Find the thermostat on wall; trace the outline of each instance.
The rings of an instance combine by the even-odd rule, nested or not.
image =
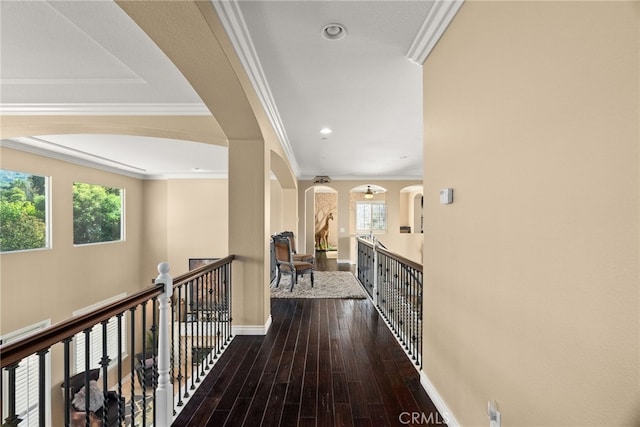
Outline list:
[[[453,203],[453,189],[451,188],[447,188],[445,189],[441,189],[440,192],[440,204],[449,204]]]

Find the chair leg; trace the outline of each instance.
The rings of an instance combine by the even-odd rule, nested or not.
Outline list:
[[[280,270],[278,267],[277,271],[276,286],[275,285],[276,289],[279,285],[280,281],[282,275]]]
[[[292,273],[292,278],[290,292],[292,292],[295,283],[296,284],[297,282],[297,273],[298,272],[294,271]]]
[[[312,287],[314,286],[314,274],[313,269],[310,273],[311,288]]]

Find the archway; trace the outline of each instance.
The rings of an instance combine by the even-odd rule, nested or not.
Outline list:
[[[400,205],[401,217],[401,232],[406,233],[421,234],[423,229],[423,211],[422,209],[423,185],[411,185],[401,189]]]

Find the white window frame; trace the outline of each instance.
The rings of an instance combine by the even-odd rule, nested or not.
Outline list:
[[[2,170],[36,176],[43,177],[45,181],[44,198],[45,196],[45,242],[44,246],[38,248],[22,249],[11,251],[0,251],[0,253],[15,253],[31,251],[46,250],[53,248],[52,235],[53,237],[52,228],[52,221],[51,208],[52,204],[51,187],[51,183],[52,177],[35,173],[18,171],[11,169],[0,168]]]
[[[102,357],[102,322],[93,327],[90,336],[90,358],[94,359],[90,365],[90,369],[101,368],[100,361]],[[107,350],[111,360],[108,369],[112,369],[117,363],[117,331],[118,322],[117,317],[112,317],[107,324]],[[73,343],[73,347],[74,361],[73,365],[75,374],[85,371],[85,362],[84,358],[85,344],[85,335],[83,331],[74,336]],[[126,297],[127,293],[123,293],[108,299],[84,308],[74,311],[73,316],[82,315],[96,310]],[[126,312],[122,317],[122,360],[128,356],[127,350],[126,317]],[[110,339],[113,344],[116,348],[109,348]]]
[[[386,202],[381,200],[379,201],[373,200],[375,201],[357,201],[355,207],[355,226],[357,234],[371,233],[376,234],[383,234],[387,232],[387,215]],[[384,228],[372,228],[372,226],[368,228],[358,228],[360,213],[359,215],[360,206],[367,206],[371,210],[371,226],[373,221],[373,205],[378,206],[384,206]]]
[[[39,425],[39,357],[36,353],[22,360],[16,370],[16,414],[24,421],[19,425],[27,427]],[[2,343],[5,344],[22,339],[39,331],[51,325],[51,320],[47,319],[2,336]],[[45,354],[45,376],[44,380],[45,394],[45,424],[51,426],[51,353],[50,351]],[[8,390],[9,384],[8,372],[5,368],[3,371],[3,397],[3,414],[8,414]],[[26,395],[26,408],[21,408],[20,395]],[[25,382],[20,382],[23,377]],[[27,365],[23,365],[26,359]],[[35,401],[31,405],[31,399]]]
[[[74,181],[73,184],[78,183],[99,186],[107,188],[116,188],[120,190],[120,197],[121,201],[120,208],[120,238],[116,240],[94,242],[84,243],[74,243],[74,247],[79,247],[93,245],[97,245],[110,244],[122,242],[126,241],[125,230],[126,230],[125,223],[125,211],[126,213],[125,204],[126,199],[125,194],[125,188],[117,187],[112,187],[107,185],[97,184],[92,184],[87,182],[79,181]],[[73,239],[75,242],[75,235]]]

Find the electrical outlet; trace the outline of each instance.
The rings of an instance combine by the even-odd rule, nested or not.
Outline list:
[[[487,407],[487,411],[489,418],[490,424],[489,422],[489,427],[500,427],[501,425],[501,414],[497,409],[497,405],[495,401],[489,401]]]

